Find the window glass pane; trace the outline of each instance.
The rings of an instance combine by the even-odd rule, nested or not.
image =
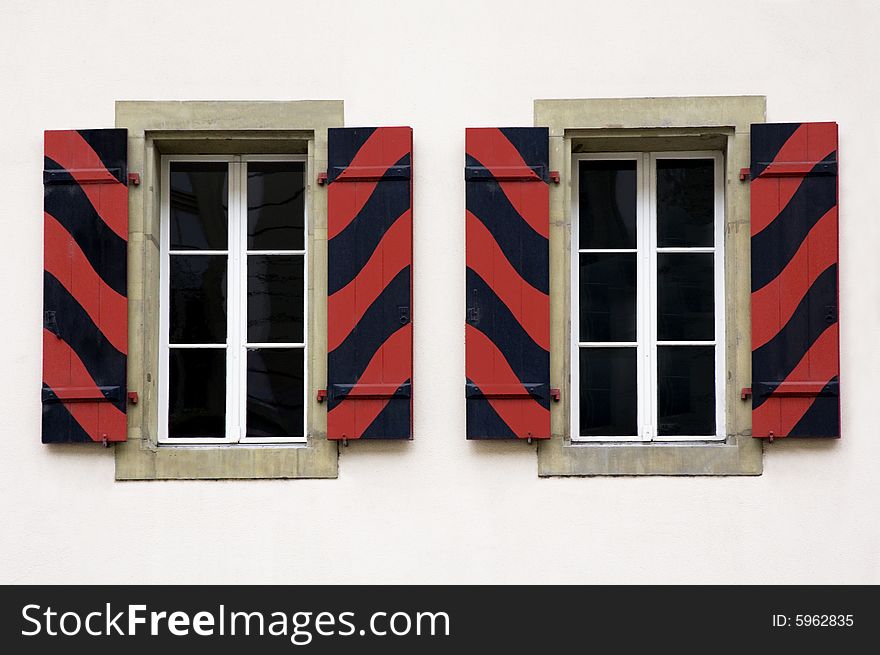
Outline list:
[[[227,243],[228,164],[224,162],[170,162],[170,249],[175,250],[199,249],[226,250]]]
[[[636,253],[602,254],[580,253],[579,292],[580,341],[636,341]]]
[[[170,300],[169,333],[170,343],[225,343],[227,326],[226,304],[227,292],[227,255],[171,255],[170,260]]]
[[[658,247],[712,246],[714,241],[714,159],[662,159],[657,161],[657,203]]]
[[[595,249],[636,248],[636,162],[632,160],[617,160],[597,161],[580,161],[579,168],[579,249]]]
[[[303,343],[304,283],[304,256],[252,255],[248,258],[247,285],[247,339],[249,343],[288,342]]]
[[[303,162],[247,162],[247,210],[248,250],[304,250],[304,203],[305,181]]]
[[[637,382],[636,348],[580,348],[580,436],[636,436],[638,432],[637,421]]]
[[[689,436],[715,436],[715,381],[714,358],[715,348],[711,346],[659,346],[658,354],[658,436],[684,435]]]
[[[247,358],[247,437],[291,437],[304,435],[304,378],[303,349],[248,349]]]
[[[688,340],[714,340],[714,255],[710,253],[679,254],[659,253],[657,257],[658,265],[658,287],[657,292],[658,314],[658,340],[663,341]]]
[[[195,437],[223,437],[225,432],[226,372],[226,348],[192,349],[170,349],[169,408],[168,437],[180,438]]]

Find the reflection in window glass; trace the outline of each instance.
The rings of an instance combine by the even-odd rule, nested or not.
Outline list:
[[[248,196],[247,219],[248,250],[303,250],[305,241],[304,226],[305,175],[303,162],[248,162],[247,192]]]
[[[584,249],[615,249],[636,247],[636,160],[590,160],[580,162],[579,177],[579,248]]]
[[[170,162],[170,197],[169,201],[170,229],[170,250],[226,250],[227,244],[228,162]]]

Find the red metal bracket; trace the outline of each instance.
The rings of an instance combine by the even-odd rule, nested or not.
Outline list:
[[[317,402],[322,404],[327,397],[327,390],[325,389],[319,389],[317,392]]]
[[[561,180],[559,171],[551,170],[549,173],[549,177],[552,182],[556,184],[559,184]]]
[[[552,398],[554,402],[560,402],[561,398],[561,392],[559,388],[551,388],[550,391],[551,398]]]
[[[127,398],[130,404],[137,405],[139,401],[138,391],[129,391],[127,394]]]
[[[322,172],[317,174],[317,179],[316,177],[317,184],[322,186],[326,184],[328,180],[328,176],[326,172]]]
[[[135,172],[129,172],[128,175],[128,182],[135,186],[140,186],[140,177],[139,173]]]
[[[748,168],[740,168],[739,178],[741,181],[745,181],[750,179],[750,169]]]
[[[752,395],[752,391],[751,387],[743,387],[741,391],[741,400],[745,401],[746,400]]]

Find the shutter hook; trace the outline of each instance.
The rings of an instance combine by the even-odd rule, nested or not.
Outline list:
[[[348,445],[348,440],[346,436],[343,436],[342,439],[342,443],[344,447],[347,447]]]

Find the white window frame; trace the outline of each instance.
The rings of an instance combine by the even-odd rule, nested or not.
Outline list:
[[[304,250],[247,250],[247,162],[306,162],[307,155],[165,155],[161,160],[160,199],[160,318],[158,387],[159,401],[158,443],[179,447],[227,444],[257,445],[262,444],[305,444],[308,438],[307,410],[308,406],[308,282],[309,260],[308,235],[308,206],[304,202]],[[172,162],[226,162],[229,166],[228,199],[228,250],[170,251],[170,166]],[[227,344],[194,345],[169,343],[170,297],[170,258],[172,254],[201,255],[227,255]],[[212,437],[173,438],[168,436],[170,355],[171,348],[224,348],[227,352],[226,418],[225,437]],[[249,348],[295,348],[303,350],[303,436],[275,437],[246,437],[247,377],[247,352]],[[303,342],[247,343],[247,255],[299,255],[303,257]]]
[[[572,442],[643,442],[648,443],[685,442],[712,442],[726,439],[725,390],[726,386],[724,260],[725,227],[724,168],[723,154],[718,151],[674,151],[670,152],[635,152],[579,153],[572,156],[571,274],[571,418],[570,433]],[[657,411],[658,383],[656,351],[658,345],[713,345],[715,350],[715,435],[657,435]],[[695,159],[714,159],[715,200],[714,207],[714,247],[657,248],[656,165],[657,159]],[[579,342],[579,254],[584,253],[604,253],[635,253],[637,262],[636,342]],[[714,253],[714,275],[715,337],[713,341],[657,341],[657,257],[658,253],[690,252]],[[636,162],[636,249],[579,249],[579,182],[580,162],[586,160],[630,160]],[[637,351],[637,435],[580,436],[580,351],[581,347],[635,347]]]

